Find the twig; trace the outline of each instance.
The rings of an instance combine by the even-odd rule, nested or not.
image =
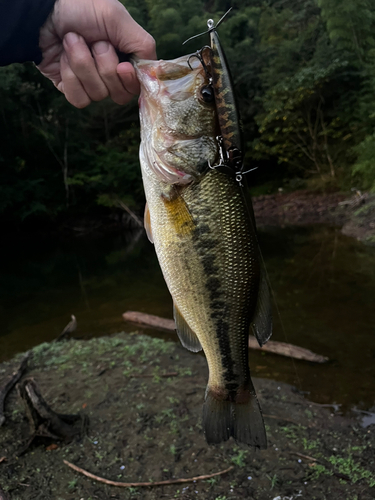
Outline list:
[[[59,342],[72,333],[77,329],[77,321],[75,316],[73,315],[71,315],[71,321],[67,324],[63,330],[55,340],[55,342]]]
[[[109,485],[120,487],[149,487],[166,485],[177,484],[192,482],[200,480],[204,480],[220,475],[227,473],[234,469],[233,465],[224,470],[211,474],[198,476],[190,478],[184,478],[161,481],[149,482],[139,482],[127,483],[108,480],[104,478],[95,475],[65,460],[63,462],[68,466],[74,470],[90,478],[103,483]]]
[[[291,454],[298,456],[302,458],[313,462],[317,462],[322,463],[317,459],[313,457],[302,454],[298,452],[291,452]]]
[[[0,457],[0,463],[4,462],[5,460],[6,462],[6,457],[4,456],[2,457]]]
[[[0,428],[5,421],[4,410],[5,400],[8,394],[21,377],[27,366],[30,355],[28,352],[23,359],[18,369],[15,371],[13,373],[9,380],[5,383],[3,387],[0,387]]]
[[[131,211],[127,205],[121,200],[120,199],[116,199],[116,203],[132,217],[135,221],[139,227],[143,228],[143,222],[135,213]]]

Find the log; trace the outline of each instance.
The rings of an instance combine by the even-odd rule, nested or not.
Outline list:
[[[307,349],[287,343],[275,341],[268,341],[267,344],[262,347],[260,347],[255,337],[249,335],[249,348],[255,350],[259,350],[269,352],[296,359],[308,361],[318,363],[323,363],[328,362],[329,358],[322,355],[317,354]]]
[[[122,314],[124,321],[136,324],[136,325],[146,327],[163,330],[164,331],[175,331],[175,324],[174,320],[163,318],[157,316],[135,311],[128,311]]]
[[[318,363],[323,363],[329,360],[327,357],[315,353],[307,349],[287,343],[274,341],[268,341],[268,343],[262,347],[260,347],[256,339],[251,334],[249,337],[249,349],[259,350],[297,359]],[[170,332],[175,330],[175,322],[172,320],[140,312],[132,311],[128,311],[122,314],[124,321],[132,323],[145,328],[152,328]]]
[[[13,373],[6,383],[0,388],[0,427],[3,425],[6,419],[4,414],[5,400],[7,396],[15,385],[18,382],[26,368],[30,356],[29,352],[23,359],[20,364],[17,370],[13,372]]]

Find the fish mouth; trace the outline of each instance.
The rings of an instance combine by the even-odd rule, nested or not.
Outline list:
[[[203,170],[202,164],[213,163],[217,155],[217,145],[214,138],[215,109],[203,106],[198,97],[200,87],[207,84],[207,76],[199,60],[188,55],[169,61],[134,60],[134,64],[138,78],[141,84],[141,94],[139,100],[141,127],[141,160],[146,160],[148,169],[156,175],[158,179],[169,184],[187,184],[199,178]]]

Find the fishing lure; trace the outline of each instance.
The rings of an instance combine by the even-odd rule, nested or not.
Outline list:
[[[215,99],[220,132],[220,136],[217,137],[220,160],[217,165],[208,165],[212,168],[229,167],[235,174],[237,182],[241,183],[243,175],[254,169],[244,172],[242,137],[238,110],[235,97],[231,75],[224,51],[221,45],[217,31],[218,27],[232,9],[231,7],[224,15],[215,26],[213,19],[209,19],[207,22],[208,31],[201,33],[190,38],[183,43],[185,43],[208,32],[210,36],[210,46],[205,46],[191,57],[197,57],[200,61],[209,78],[209,84],[213,90]]]

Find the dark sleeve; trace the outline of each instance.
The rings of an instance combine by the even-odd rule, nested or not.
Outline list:
[[[0,0],[0,66],[2,66],[16,62],[20,62],[33,61],[38,64],[42,59],[39,47],[39,31],[53,8],[55,0]]]

